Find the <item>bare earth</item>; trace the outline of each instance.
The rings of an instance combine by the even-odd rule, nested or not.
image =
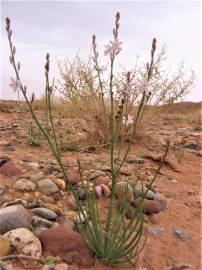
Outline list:
[[[201,263],[201,208],[201,159],[202,155],[201,148],[201,139],[202,131],[196,129],[197,126],[201,125],[201,103],[179,103],[172,106],[162,112],[158,118],[153,121],[138,135],[137,144],[131,151],[129,157],[140,156],[146,161],[141,165],[126,163],[124,168],[128,173],[146,181],[154,174],[158,164],[158,156],[163,153],[163,146],[166,139],[170,139],[171,143],[180,149],[175,153],[171,148],[168,158],[168,163],[163,166],[161,173],[156,180],[155,185],[158,190],[166,200],[166,209],[157,214],[159,224],[153,224],[146,217],[145,232],[147,235],[147,241],[144,249],[138,261],[137,265],[127,269],[148,270],[165,270],[169,267],[179,264],[190,264],[192,270],[199,270]],[[48,167],[54,159],[47,147],[44,143],[38,147],[32,147],[26,144],[26,121],[30,120],[29,113],[22,115],[11,108],[5,109],[1,100],[0,107],[0,141],[10,141],[14,151],[5,150],[5,147],[0,146],[0,157],[7,157],[14,161],[17,167],[21,169],[24,176],[31,177]],[[77,157],[80,158],[82,166],[87,169],[87,166],[95,170],[101,166],[109,165],[109,156],[106,148],[90,153],[63,152],[63,159],[68,166],[75,166]],[[15,176],[10,177],[0,174],[0,185],[5,185],[5,191],[0,197],[0,209],[5,201],[3,198],[7,197],[7,202],[18,198],[22,199],[24,195],[22,192],[16,191],[12,188],[13,184],[19,177]],[[67,209],[67,200],[70,194],[66,195],[59,200],[53,203],[62,209]],[[175,227],[185,232],[187,239],[183,241],[173,234]],[[164,229],[162,235],[157,235],[147,232],[147,226]],[[89,270],[97,269],[99,270],[108,269],[112,269],[97,261],[96,265]],[[34,162],[38,162],[41,167],[36,169],[29,167],[25,161]],[[33,198],[40,199],[42,195],[39,191],[29,192]],[[75,215],[74,211],[69,210],[64,212],[69,216],[70,220]],[[20,262],[16,261],[16,269],[24,269]],[[105,199],[103,197],[101,204],[104,210]],[[176,156],[178,156],[181,152],[180,161],[179,163]],[[195,143],[194,149],[188,144]],[[177,270],[182,268],[171,268]]]

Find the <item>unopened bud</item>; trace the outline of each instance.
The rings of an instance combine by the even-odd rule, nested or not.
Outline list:
[[[156,38],[153,38],[152,45],[152,50],[156,51],[154,50],[156,50],[156,45],[157,41]]]
[[[11,28],[8,32],[8,35],[9,39],[10,39],[12,35],[12,31]]]
[[[148,62],[147,62],[146,66],[147,68],[147,72],[149,70],[150,66]]]
[[[23,89],[24,93],[26,94],[27,89],[26,84]]]
[[[16,47],[14,46],[12,51],[13,53],[14,56],[16,52]]]
[[[34,94],[34,93],[32,93],[31,104],[34,102],[34,97],[35,99]]]
[[[19,63],[18,61],[17,66],[18,71],[19,71],[21,66],[20,61]]]
[[[5,20],[6,22],[6,28],[7,32],[9,32],[10,26],[10,18],[8,17],[7,16]]]

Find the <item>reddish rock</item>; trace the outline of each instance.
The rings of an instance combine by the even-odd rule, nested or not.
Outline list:
[[[78,182],[78,175],[76,171],[72,170],[68,170],[67,174],[68,174],[69,181],[73,184],[77,184]]]
[[[59,256],[65,263],[70,264],[75,264],[81,267],[91,267],[95,264],[95,259],[93,255],[85,242],[79,233],[74,231],[68,230],[60,226],[48,229],[46,231],[42,231],[39,235],[39,239],[40,239],[42,244],[45,256]]]
[[[18,168],[16,167],[14,162],[13,161],[9,161],[5,163],[0,167],[0,173],[6,176],[13,176],[22,175],[22,171]]]
[[[150,214],[148,217],[148,220],[153,224],[159,224],[160,220],[159,222],[159,218],[158,215],[153,213],[154,214]]]
[[[162,209],[161,203],[159,201],[155,200],[149,200],[145,199],[144,202],[145,206],[144,207],[144,211],[146,214],[159,213]],[[138,207],[139,203],[139,201],[137,198],[134,202],[134,206],[137,207]]]
[[[0,141],[0,146],[9,146],[11,143],[8,141]]]
[[[101,184],[108,185],[109,185],[110,179],[108,176],[102,176],[102,175],[96,178],[96,184],[97,186]]]

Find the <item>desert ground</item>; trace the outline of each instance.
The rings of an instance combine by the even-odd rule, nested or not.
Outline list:
[[[102,270],[111,268],[94,258],[77,234],[74,235],[76,229],[74,223],[77,212],[72,196],[66,188],[61,172],[46,143],[42,139],[35,148],[27,143],[27,131],[31,117],[29,113],[17,110],[17,102],[1,101],[0,106],[0,257],[1,269],[53,269],[57,270],[74,269],[95,269]],[[132,148],[126,161],[120,172],[120,177],[127,176],[131,181],[142,180],[146,186],[156,171],[167,139],[169,139],[172,146],[151,192],[157,196],[160,203],[160,209],[155,210],[151,208],[145,215],[144,236],[147,236],[146,243],[136,264],[126,269],[147,270],[175,270],[186,269],[199,270],[201,261],[201,211],[201,160],[202,156],[201,145],[202,128],[201,117],[201,103],[187,102],[182,102],[159,108],[158,115],[150,118],[147,125],[142,127],[138,134],[136,143]],[[75,185],[75,189],[79,190],[79,184],[76,177],[77,167],[77,159],[79,158],[84,175],[88,175],[90,179],[102,182],[110,187],[110,177],[108,145],[88,151],[83,150],[77,151],[62,151],[62,157],[66,170],[70,172],[72,181]],[[99,206],[103,216],[106,210],[107,194],[103,193],[99,200]],[[19,254],[42,258],[46,265],[42,264],[39,260],[18,257]],[[80,197],[85,205],[85,200],[80,189]],[[83,129],[76,132],[85,134],[85,129]],[[156,199],[148,198],[148,204]]]

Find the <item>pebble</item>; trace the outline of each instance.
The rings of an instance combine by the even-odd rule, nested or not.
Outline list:
[[[10,250],[10,244],[7,238],[2,236],[1,234],[0,237],[0,257],[2,257],[8,255]]]
[[[26,228],[30,229],[32,228],[31,223],[31,219],[28,213],[25,208],[21,205],[13,205],[11,206],[10,206],[0,209],[0,234],[6,233],[8,231],[18,228]]]
[[[78,196],[80,200],[85,200],[86,198],[86,193],[84,188],[78,187],[77,192]]]
[[[53,211],[43,207],[38,207],[40,208],[36,208],[32,209],[32,213],[48,220],[55,220],[57,218],[57,214]]]
[[[13,188],[18,191],[34,191],[36,188],[36,184],[30,180],[26,179],[20,179],[18,180],[14,183]]]
[[[181,270],[189,268],[192,268],[192,265],[188,263],[184,263],[180,264],[177,264],[169,267],[164,270]]]
[[[68,206],[71,210],[75,211],[79,208],[78,207],[75,199],[72,195],[68,200],[67,204]]]
[[[2,151],[6,152],[10,152],[9,151],[11,152],[16,150],[15,149],[13,146],[9,145],[8,146],[4,146],[2,150]]]
[[[44,227],[46,228],[50,228],[52,226],[52,222],[44,218],[36,216],[33,215],[31,218],[31,222],[33,227],[36,228]]]
[[[16,167],[14,162],[12,161],[7,161],[7,162],[3,164],[0,168],[0,173],[6,176],[17,176],[22,174],[22,171],[18,168]]]
[[[183,230],[178,228],[174,228],[173,231],[173,235],[174,235],[179,239],[183,241],[184,241],[188,240],[188,236],[187,235]]]
[[[9,158],[5,157],[0,157],[0,167],[5,163],[10,160]]]
[[[48,179],[43,179],[39,181],[38,180],[37,184],[41,192],[42,192],[47,195],[50,195],[59,191],[59,190],[56,184],[55,183],[54,184],[52,180]]]
[[[11,142],[7,141],[0,141],[0,146],[8,146],[12,143]]]
[[[162,228],[153,227],[149,226],[147,229],[148,232],[155,235],[162,235],[164,233],[164,229]]]

